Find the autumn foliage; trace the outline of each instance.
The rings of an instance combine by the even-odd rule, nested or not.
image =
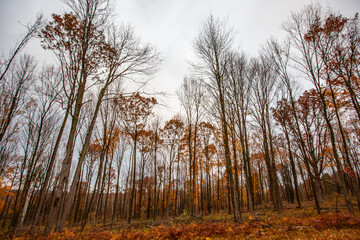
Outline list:
[[[250,57],[236,47],[234,32],[227,22],[211,15],[205,20],[193,45],[194,58],[188,75],[184,77],[177,93],[181,109],[166,104],[166,95],[150,92],[147,84],[154,76],[162,59],[154,46],[143,43],[130,26],[114,22],[110,0],[64,0],[70,12],[52,15],[50,22],[42,23],[41,17],[27,29],[28,33],[7,59],[0,60],[0,238],[31,239],[264,239],[312,238],[325,239],[357,239],[360,234],[360,219],[358,213],[360,206],[360,28],[358,16],[346,17],[328,10],[324,12],[319,4],[310,4],[297,13],[292,14],[282,27],[287,35],[284,42],[271,38],[256,57]],[[17,56],[31,36],[40,38],[43,49],[55,55],[55,65],[38,69],[34,58],[27,55]],[[165,108],[175,114],[169,119],[160,118]]]

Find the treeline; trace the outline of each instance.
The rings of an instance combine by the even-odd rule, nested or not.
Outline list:
[[[284,41],[270,39],[254,59],[234,48],[234,35],[227,23],[211,16],[205,21],[193,44],[193,50],[196,56],[178,91],[183,113],[163,123],[152,110],[159,103],[155,98],[138,91],[132,92],[125,87],[128,82],[144,84],[136,80],[154,74],[160,62],[159,54],[151,45],[141,43],[131,27],[114,23],[111,13],[111,4],[106,0],[66,0],[70,12],[53,16],[51,21],[45,22],[40,15],[19,43],[1,63],[0,195],[0,223],[3,230],[9,230],[13,233],[25,226],[44,226],[46,234],[52,230],[63,231],[65,226],[81,226],[116,223],[123,220],[167,218],[185,214],[193,216],[210,214],[215,211],[227,211],[233,214],[236,222],[242,222],[242,212],[247,211],[256,219],[258,209],[269,208],[281,212],[285,202],[292,203],[301,209],[303,201],[313,200],[319,214],[325,197],[336,192],[343,195],[349,212],[354,214],[354,198],[359,208],[360,98],[360,40],[358,16],[350,18],[330,12],[323,12],[319,5],[309,5],[297,13],[293,13],[281,26],[288,35]],[[36,67],[34,57],[19,54],[32,37],[40,37],[43,48],[53,53],[57,61],[55,66]],[[304,81],[313,87],[303,92],[300,87]]]

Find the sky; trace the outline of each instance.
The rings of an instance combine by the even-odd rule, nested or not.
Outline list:
[[[284,34],[281,28],[281,23],[287,19],[291,13],[300,11],[305,5],[315,1],[305,0],[114,0],[115,4],[114,14],[119,22],[130,23],[134,28],[137,35],[144,41],[156,46],[162,57],[163,61],[159,71],[150,81],[148,89],[159,92],[167,92],[167,97],[161,97],[160,102],[166,104],[168,107],[158,107],[156,111],[166,120],[180,111],[180,105],[177,99],[176,92],[179,88],[185,75],[189,73],[189,64],[193,56],[192,45],[203,23],[210,14],[221,19],[227,19],[229,26],[233,27],[236,36],[235,46],[250,56],[255,56],[263,44],[271,37],[283,38]],[[49,21],[52,13],[62,14],[68,8],[59,0],[0,0],[0,54],[6,55],[14,45],[19,34],[24,31],[23,25],[35,19],[37,13],[42,12]],[[325,8],[329,8],[348,17],[354,16],[355,12],[360,12],[360,0],[321,0],[317,1]],[[39,65],[55,61],[50,52],[44,52],[37,40],[32,40],[24,51],[35,56],[38,60]]]

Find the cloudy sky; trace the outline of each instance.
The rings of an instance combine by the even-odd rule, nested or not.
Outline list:
[[[256,56],[258,50],[270,36],[280,37],[283,35],[280,25],[293,11],[298,11],[306,4],[310,4],[311,0],[114,0],[116,6],[115,13],[119,21],[129,23],[135,28],[135,32],[145,41],[155,45],[160,52],[164,60],[160,71],[150,82],[152,88],[157,91],[165,91],[170,95],[164,100],[169,106],[160,110],[165,119],[180,111],[176,95],[176,91],[179,87],[184,76],[188,71],[188,63],[191,59],[192,53],[192,42],[197,35],[204,20],[211,14],[217,17],[228,19],[229,25],[234,27],[237,46],[250,56]],[[12,47],[18,36],[24,29],[21,24],[25,24],[34,19],[37,13],[42,12],[48,20],[52,13],[62,13],[67,9],[60,0],[0,0],[0,53],[7,55],[8,50]],[[349,17],[360,11],[360,0],[320,0],[321,5],[327,8],[329,7]],[[36,56],[39,63],[50,62],[54,59],[50,53],[44,53],[40,46],[38,41],[33,41],[26,47],[26,52]]]

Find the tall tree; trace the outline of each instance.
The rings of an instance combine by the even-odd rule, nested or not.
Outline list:
[[[158,101],[154,98],[148,98],[142,96],[137,92],[128,97],[121,95],[118,98],[118,108],[121,113],[122,123],[121,121],[121,126],[124,132],[125,132],[129,135],[133,142],[132,168],[131,179],[132,179],[131,194],[129,199],[127,217],[127,221],[128,225],[131,222],[133,210],[133,205],[135,193],[136,174],[137,156],[137,143],[140,135],[144,129],[152,112],[154,106]]]
[[[238,209],[234,185],[233,169],[229,141],[229,129],[226,114],[225,89],[226,86],[225,81],[227,80],[226,75],[226,71],[233,40],[233,35],[232,31],[228,29],[226,23],[214,18],[212,15],[205,22],[199,34],[194,43],[194,48],[198,61],[193,64],[197,72],[199,72],[206,82],[209,89],[213,94],[217,102],[218,110],[220,116],[223,136],[223,144],[225,152],[226,171],[234,214],[234,221],[241,221],[241,214]]]
[[[270,110],[276,96],[277,79],[275,75],[268,66],[265,58],[261,58],[258,60],[254,60],[252,64],[251,74],[254,79],[253,82],[252,115],[259,127],[262,137],[262,145],[268,176],[269,181],[270,195],[273,202],[274,211],[281,211],[282,208],[280,192],[277,174],[273,142],[273,129],[272,120],[270,114]]]
[[[326,97],[326,93],[328,90],[328,86],[324,86],[323,83],[326,78],[326,75],[324,71],[324,61],[321,60],[321,56],[318,51],[320,42],[318,38],[312,38],[311,35],[313,29],[317,27],[324,17],[320,6],[316,5],[309,5],[297,14],[293,14],[289,20],[284,23],[283,27],[287,33],[288,33],[295,50],[292,57],[297,65],[298,70],[302,72],[305,76],[313,85],[321,101],[322,113],[326,122],[329,132],[331,144],[337,170],[347,207],[350,213],[354,213],[353,207],[345,181],[343,169],[339,156],[338,148],[336,142],[334,127],[331,119]]]
[[[190,176],[189,197],[189,209],[191,214],[195,213],[196,186],[195,185],[196,180],[197,156],[197,152],[198,130],[200,121],[203,114],[201,107],[204,95],[204,87],[200,81],[193,78],[189,78],[185,77],[182,84],[181,88],[178,94],[182,107],[185,109],[187,124],[188,133],[187,134],[188,139],[187,143],[189,155],[189,172]]]

